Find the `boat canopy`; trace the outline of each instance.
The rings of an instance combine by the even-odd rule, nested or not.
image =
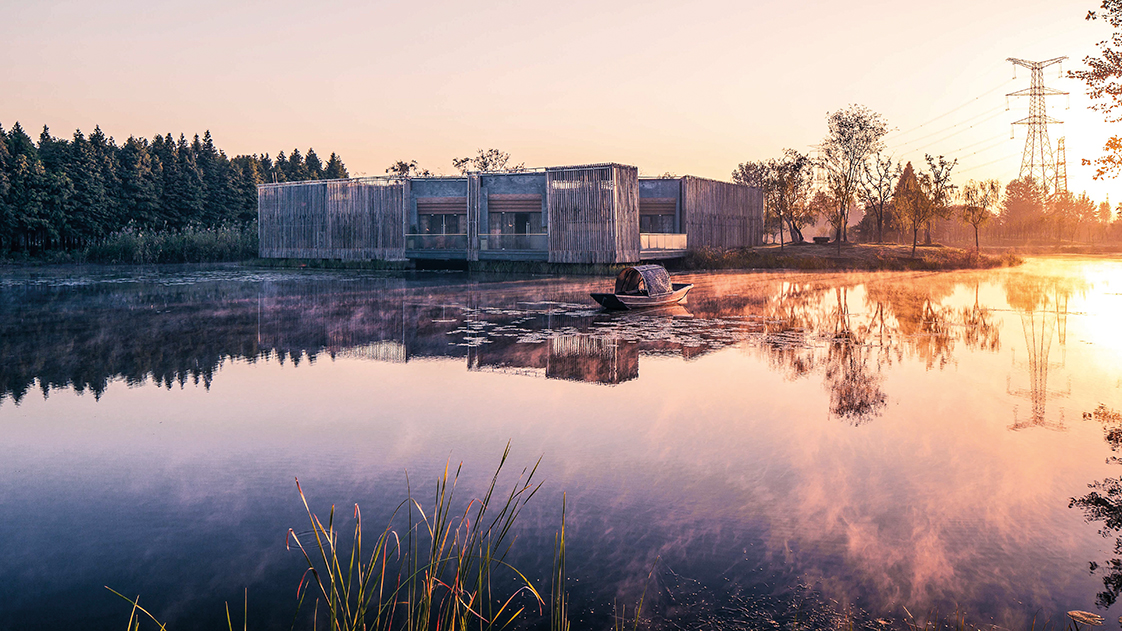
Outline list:
[[[625,268],[616,278],[615,294],[638,294],[645,288],[648,296],[657,296],[671,293],[672,287],[669,274],[665,268],[660,265],[640,265]]]

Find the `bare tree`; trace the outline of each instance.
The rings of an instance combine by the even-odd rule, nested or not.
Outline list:
[[[781,222],[785,220],[788,226],[792,242],[800,242],[804,240],[801,229],[816,220],[817,216],[814,208],[808,203],[813,184],[813,163],[809,156],[792,149],[786,149],[783,158],[773,161],[777,194],[777,211]]]
[[[823,166],[827,169],[829,185],[834,197],[838,200],[837,215],[833,222],[837,228],[838,244],[847,239],[847,225],[854,198],[858,191],[867,158],[883,149],[883,138],[888,131],[887,124],[881,115],[863,106],[855,104],[829,114],[827,118],[829,132],[821,147]]]
[[[872,212],[876,220],[877,230],[877,243],[883,243],[883,231],[886,215],[886,210],[890,204],[897,181],[902,171],[901,165],[891,157],[878,153],[865,163],[861,185],[860,196],[866,210]]]
[[[463,175],[471,172],[491,173],[508,172],[519,172],[525,170],[524,162],[509,166],[510,154],[493,148],[485,150],[479,149],[475,157],[453,158],[452,163],[454,168],[458,169]]]
[[[832,217],[836,206],[836,201],[825,191],[819,190],[813,195],[808,204],[810,211],[814,214],[815,218],[828,217]]]
[[[912,256],[915,256],[919,228],[929,219],[932,208],[932,204],[913,169],[912,164],[908,161],[898,181],[893,197],[894,206],[910,227],[913,234],[913,243]]]
[[[801,229],[816,220],[817,215],[807,202],[813,183],[813,162],[809,156],[792,149],[785,149],[783,158],[741,163],[733,173],[733,179],[736,183],[759,187],[763,194],[766,212],[765,225],[777,232],[781,249],[784,244],[783,230],[786,224],[793,242],[803,242]]]
[[[931,212],[925,223],[925,245],[931,245],[931,221],[936,218],[947,218],[950,213],[950,205],[954,197],[956,186],[950,183],[951,172],[957,164],[957,159],[948,162],[943,155],[935,157],[930,154],[925,154],[925,158],[931,171],[920,178],[920,184],[925,187],[925,191],[932,205]]]
[[[969,180],[964,187],[962,196],[963,202],[961,217],[962,221],[973,226],[975,234],[976,250],[980,252],[979,237],[979,226],[993,218],[994,214],[992,210],[1000,200],[1001,190],[1000,183],[995,179],[981,181]]]
[[[416,160],[405,161],[399,159],[384,171],[389,175],[402,178],[407,177],[427,177],[431,176],[431,172],[427,169],[420,168]]]

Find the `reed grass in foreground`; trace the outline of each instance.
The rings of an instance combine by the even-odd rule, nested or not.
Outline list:
[[[414,496],[407,477],[407,497],[394,508],[387,524],[371,535],[358,505],[354,504],[351,529],[337,523],[336,507],[331,507],[325,523],[311,508],[298,479],[296,483],[311,529],[299,532],[289,528],[286,538],[289,547],[301,553],[307,565],[297,589],[298,604],[293,629],[302,606],[313,609],[310,629],[333,631],[499,631],[543,624],[547,605],[550,631],[571,631],[566,562],[567,496],[562,497],[561,525],[555,539],[548,605],[534,582],[505,560],[513,544],[512,530],[522,510],[542,486],[535,478],[539,461],[523,470],[507,492],[499,491],[499,480],[511,451],[509,442],[484,494],[457,510],[456,491],[462,464],[453,470],[448,462],[435,483],[431,503],[425,506]],[[790,631],[884,629],[911,631],[994,631],[994,625],[972,623],[958,610],[951,619],[932,612],[921,622],[905,608],[906,616],[896,621],[882,619],[860,621],[847,610],[843,618],[811,618],[804,621],[797,611]],[[610,623],[611,631],[633,631],[658,625],[658,615],[644,617],[643,610],[660,557],[656,557],[645,579],[641,596],[633,609],[617,602]],[[151,629],[168,630],[139,600],[106,588],[132,605],[126,631],[140,631],[142,620]],[[1101,616],[1074,610],[1062,630],[1046,625],[1040,631],[1087,631],[1102,624]],[[226,610],[227,631],[235,629],[228,602]],[[240,626],[247,631],[248,593]],[[761,628],[772,628],[776,621],[769,616]],[[714,620],[739,627],[742,620]],[[1031,627],[1020,631],[1037,631],[1035,618]]]
[[[374,544],[365,548],[363,520],[357,503],[354,508],[354,527],[348,547],[341,546],[333,505],[325,524],[310,508],[297,480],[312,531],[301,536],[289,529],[288,544],[300,550],[309,566],[297,590],[301,604],[310,591],[321,607],[329,631],[388,630],[485,630],[506,628],[523,614],[526,606],[519,604],[519,596],[528,596],[540,611],[545,602],[532,582],[505,560],[512,544],[511,529],[527,502],[541,489],[534,479],[538,464],[524,470],[508,493],[496,497],[496,487],[510,450],[509,443],[482,499],[472,499],[462,512],[454,512],[454,499],[460,468],[450,475],[448,465],[436,484],[432,507],[428,513],[411,494],[395,509],[389,525],[377,533]],[[495,583],[508,584],[501,575],[514,576],[517,588],[497,593]],[[392,526],[403,512],[406,520],[405,533],[397,533]]]
[[[521,512],[542,486],[535,478],[540,459],[531,467],[524,468],[508,492],[498,492],[499,479],[510,453],[509,442],[482,498],[471,499],[461,511],[456,508],[456,490],[462,464],[452,471],[449,462],[435,484],[431,505],[426,509],[413,495],[407,478],[407,497],[395,507],[386,525],[371,535],[357,503],[353,509],[353,529],[343,534],[333,504],[325,522],[311,508],[298,479],[296,485],[310,524],[308,531],[287,530],[286,545],[301,552],[308,566],[297,587],[297,617],[307,598],[314,601],[312,628],[333,631],[499,631],[520,620],[530,607],[543,616],[546,603],[531,580],[505,560],[513,543],[512,529]],[[557,534],[550,599],[550,627],[556,631],[569,631],[565,585],[565,531],[563,498],[561,531]],[[127,631],[138,631],[142,617],[152,621],[162,631],[167,627],[135,600],[106,587],[132,605]],[[228,631],[234,630],[227,604]]]

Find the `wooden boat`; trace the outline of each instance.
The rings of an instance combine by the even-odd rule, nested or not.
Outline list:
[[[660,265],[641,265],[626,268],[617,276],[614,293],[591,293],[591,297],[606,309],[613,310],[623,310],[665,306],[683,302],[693,285],[689,284],[672,283],[668,272]]]

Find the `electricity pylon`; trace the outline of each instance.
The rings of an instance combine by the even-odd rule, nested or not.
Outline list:
[[[1068,316],[1068,302],[1069,292],[1055,287],[1051,296],[1045,290],[1035,300],[1038,304],[1020,310],[1028,357],[1029,388],[1013,390],[1011,386],[1011,378],[1007,379],[1007,394],[1029,399],[1031,404],[1029,419],[1021,420],[1014,408],[1014,422],[1010,429],[1018,430],[1033,427],[1044,427],[1054,430],[1066,430],[1062,410],[1058,421],[1048,418],[1046,411],[1048,398],[1070,397],[1070,384],[1065,391],[1048,389],[1049,369],[1064,366],[1048,360],[1053,339],[1057,337],[1061,347],[1066,346],[1066,331]]]
[[[1016,66],[1028,67],[1032,72],[1030,88],[1011,93],[1006,96],[1030,96],[1029,116],[1013,123],[1027,125],[1029,129],[1024,150],[1019,177],[1032,176],[1047,191],[1056,178],[1056,166],[1052,148],[1048,136],[1047,123],[1061,124],[1063,122],[1047,116],[1045,97],[1055,95],[1065,95],[1069,93],[1044,86],[1043,69],[1048,66],[1059,63],[1068,58],[1065,56],[1037,62],[1014,58],[1006,59]]]
[[[1068,189],[1066,167],[1066,160],[1065,137],[1060,137],[1057,141],[1055,171],[1055,194],[1066,193]]]

